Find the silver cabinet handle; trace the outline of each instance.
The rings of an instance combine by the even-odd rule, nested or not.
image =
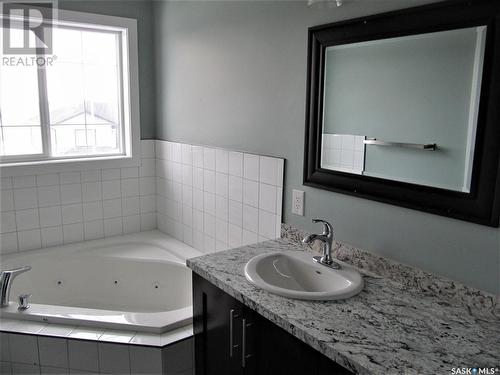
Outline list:
[[[251,326],[253,324],[251,323],[246,323],[246,319],[242,319],[242,361],[241,365],[244,369],[246,365],[246,360],[251,357],[251,355],[247,355],[246,352],[246,328]]]
[[[229,356],[232,357],[233,355],[233,349],[237,347],[239,346],[233,344],[234,328],[234,319],[238,317],[240,315],[235,314],[235,313],[234,309],[230,309],[229,314]]]

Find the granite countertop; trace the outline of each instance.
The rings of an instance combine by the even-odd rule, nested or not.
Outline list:
[[[297,243],[290,240],[278,239],[190,259],[186,263],[195,272],[249,307],[336,362],[355,373],[364,374],[449,374],[454,367],[480,367],[495,368],[500,367],[500,320],[495,316],[478,316],[463,306],[436,296],[424,295],[386,278],[364,276],[365,288],[360,294],[346,300],[334,301],[304,301],[285,298],[256,288],[245,279],[243,270],[247,261],[256,255],[276,251],[304,251]]]

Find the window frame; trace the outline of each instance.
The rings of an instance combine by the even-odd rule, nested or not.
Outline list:
[[[40,111],[40,123],[42,134],[42,154],[2,156],[0,164],[0,175],[9,176],[57,172],[69,170],[79,170],[138,166],[140,162],[140,130],[138,66],[137,23],[135,19],[89,13],[61,10],[57,9],[54,21],[55,26],[72,27],[94,31],[110,31],[114,33],[118,32],[120,40],[119,47],[120,60],[119,65],[121,95],[119,113],[122,124],[120,137],[122,152],[118,154],[107,154],[76,156],[50,156],[50,126],[48,106],[46,71],[45,67],[37,67],[37,76]],[[38,8],[43,15],[47,15],[48,9]],[[7,16],[0,14],[0,19]],[[53,22],[44,22],[48,24]]]

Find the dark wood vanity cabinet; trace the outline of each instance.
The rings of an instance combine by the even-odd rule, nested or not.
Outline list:
[[[350,372],[332,361],[320,353],[244,305],[220,289],[193,272],[193,297],[195,348],[195,363],[196,375],[244,375],[296,375],[350,374]]]

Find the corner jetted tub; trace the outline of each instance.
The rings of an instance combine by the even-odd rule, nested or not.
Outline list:
[[[16,277],[13,282],[10,295],[10,306],[0,309],[0,318],[33,320],[40,322],[66,324],[114,329],[123,329],[144,332],[163,333],[190,323],[192,319],[192,308],[191,271],[185,266],[185,259],[202,254],[190,246],[157,231],[153,231],[50,248],[2,256],[1,266],[2,270],[31,266],[31,270]],[[29,300],[30,308],[24,311],[19,311],[17,301],[20,294],[32,294]]]

